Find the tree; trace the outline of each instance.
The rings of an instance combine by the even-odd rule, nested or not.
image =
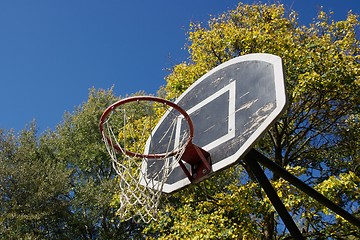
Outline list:
[[[103,142],[99,127],[100,116],[109,105],[120,99],[113,94],[113,90],[97,90],[93,88],[89,91],[88,100],[77,107],[73,112],[65,114],[63,123],[58,125],[51,143],[55,148],[56,157],[67,163],[67,168],[72,170],[72,174],[70,177],[72,185],[71,191],[69,192],[71,217],[68,221],[69,229],[73,236],[72,239],[118,239],[141,238],[142,234],[143,225],[130,220],[123,222],[118,217],[118,207],[119,197],[117,191],[119,191],[117,175],[112,167],[111,159]],[[140,92],[136,95],[144,95],[145,93]]]
[[[345,21],[333,21],[330,14],[320,11],[316,20],[309,26],[299,26],[296,13],[292,11],[287,13],[282,5],[253,4],[249,5],[240,3],[236,9],[211,19],[206,27],[201,24],[192,24],[189,33],[189,61],[177,64],[167,78],[165,89],[167,99],[175,99],[198,78],[216,66],[234,57],[250,53],[263,52],[274,54],[282,57],[285,71],[289,105],[284,115],[270,130],[267,135],[257,146],[260,151],[281,166],[287,169],[352,213],[359,216],[360,178],[358,167],[358,139],[356,134],[359,124],[360,89],[359,42],[356,35],[359,25],[358,17],[350,11]],[[200,184],[164,200],[167,205],[160,221],[149,226],[147,232],[150,236],[163,239],[183,238],[200,239],[206,238],[249,239],[270,239],[285,238],[289,235],[267,198],[251,175],[245,174],[246,164],[242,164],[223,173],[218,179],[210,179],[204,184]],[[359,238],[360,231],[281,179],[274,173],[271,177],[273,184],[304,235],[315,238]]]
[[[0,239],[120,239],[141,238],[143,226],[132,221],[121,222],[117,216],[117,206],[113,204],[117,196],[117,180],[99,130],[99,119],[105,108],[118,99],[113,93],[111,88],[109,91],[90,89],[89,98],[72,112],[65,114],[63,122],[57,126],[55,131],[48,131],[41,136],[37,135],[35,122],[31,124],[29,128],[22,131],[18,138],[13,131],[0,130],[0,235]]]
[[[89,92],[88,100],[75,109],[72,113],[66,113],[62,124],[58,125],[56,132],[57,137],[53,139],[53,143],[56,147],[56,156],[66,163],[68,168],[72,170],[71,180],[72,186],[70,194],[70,200],[72,216],[68,223],[71,227],[71,231],[76,239],[119,239],[119,237],[127,238],[128,234],[125,229],[129,229],[129,234],[136,236],[137,226],[126,223],[122,224],[116,216],[117,208],[111,204],[116,195],[117,185],[116,176],[111,164],[111,160],[102,141],[102,137],[99,130],[99,120],[102,113],[107,107],[118,99],[111,90],[95,90],[93,87]]]
[[[54,157],[53,150],[49,144],[50,133],[45,134],[38,139],[36,132],[36,126],[33,122],[28,129],[22,131],[19,137],[16,137],[13,131],[8,131],[0,130],[0,231],[1,239],[42,239],[46,238],[57,239],[65,239],[69,237],[66,233],[67,227],[66,221],[70,215],[69,204],[67,197],[70,187],[70,173],[65,164]]]

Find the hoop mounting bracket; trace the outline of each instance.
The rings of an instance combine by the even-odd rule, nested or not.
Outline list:
[[[203,149],[195,145],[190,142],[186,148],[179,162],[179,164],[182,169],[190,181],[192,183],[196,183],[202,181],[211,171],[211,158],[209,153]],[[187,163],[191,166],[190,172],[189,170],[182,161],[183,161]]]

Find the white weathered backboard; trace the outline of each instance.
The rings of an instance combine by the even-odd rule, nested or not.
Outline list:
[[[210,153],[212,165],[212,174],[228,167],[240,160],[246,153],[276,120],[284,109],[286,104],[284,77],[281,58],[274,55],[260,53],[246,55],[235,58],[222,64],[208,72],[189,87],[175,102],[189,114],[193,122],[195,131],[193,143]],[[169,193],[187,186],[190,182],[180,167],[176,165],[164,186],[163,191]],[[166,114],[155,128],[152,134],[152,141],[162,138],[164,134],[162,126],[171,122],[173,114]],[[149,160],[143,167],[149,174],[161,166],[165,161]],[[177,132],[172,139],[167,140],[177,142],[181,138],[182,130],[188,125],[181,118],[177,122]],[[148,145],[145,153],[151,152]],[[160,153],[165,149],[158,149]]]

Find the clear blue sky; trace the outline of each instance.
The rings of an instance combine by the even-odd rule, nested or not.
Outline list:
[[[207,22],[209,15],[216,15],[236,7],[238,0],[154,0],[150,1],[92,0],[65,0],[61,1],[43,0],[0,0],[0,128],[21,130],[35,118],[41,133],[47,128],[53,128],[61,122],[65,111],[73,111],[74,107],[87,100],[88,91],[91,87],[108,89],[115,85],[115,94],[123,96],[142,90],[151,93],[156,93],[160,86],[165,84],[164,77],[169,73],[164,70],[186,59],[188,53],[183,49],[186,42],[186,31],[191,21]],[[360,0],[328,0],[282,0],[288,9],[292,8],[299,13],[299,19],[302,24],[308,24],[315,16],[321,5],[327,10],[334,10],[336,19],[344,19],[349,9],[360,14]],[[249,4],[255,1],[242,1]]]

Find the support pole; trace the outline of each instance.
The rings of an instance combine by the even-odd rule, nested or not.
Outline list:
[[[263,155],[254,149],[251,149],[246,157],[251,158],[249,159],[254,159],[267,168],[277,174],[284,179],[311,197],[348,221],[355,226],[360,227],[360,220],[340,207],[320,193],[303,182],[280,166]]]
[[[304,239],[300,231],[292,218],[277,194],[270,182],[261,168],[253,154],[248,154],[244,157],[244,161],[250,169],[262,187],[284,223],[287,228],[294,239],[298,240],[302,240]]]

